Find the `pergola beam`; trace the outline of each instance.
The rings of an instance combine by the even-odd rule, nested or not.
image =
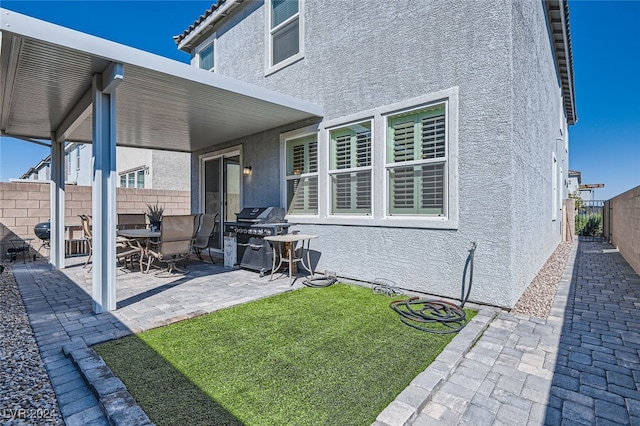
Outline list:
[[[92,99],[93,91],[90,87],[72,108],[66,116],[58,128],[55,133],[55,141],[60,142],[65,142],[73,132],[92,112]]]

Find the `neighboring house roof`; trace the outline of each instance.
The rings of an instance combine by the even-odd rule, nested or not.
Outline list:
[[[562,90],[564,102],[564,107],[568,123],[573,126],[577,121],[577,117],[575,105],[573,61],[569,23],[569,8],[567,0],[544,0],[544,4],[548,15],[550,36],[554,51],[556,66]],[[190,52],[200,39],[199,35],[205,33],[214,26],[216,22],[226,17],[227,12],[245,1],[243,0],[221,0],[208,9],[192,24],[180,34],[172,37],[180,50]]]
[[[30,169],[19,178],[20,179],[29,179],[31,175],[32,175],[42,169],[42,168],[47,167],[50,165],[51,156],[47,156],[47,157],[40,161],[36,166],[29,168]]]
[[[581,182],[581,172],[579,171],[568,170],[568,176],[569,178],[576,177],[579,185]]]
[[[51,160],[51,155],[48,155],[39,162],[36,166],[29,168],[29,170],[22,175],[19,179],[28,179],[32,174],[41,170],[42,168],[50,166]],[[79,144],[75,143],[69,142],[65,144],[65,155],[68,155],[71,150],[75,148]]]

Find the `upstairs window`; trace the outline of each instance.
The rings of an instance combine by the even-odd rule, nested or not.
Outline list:
[[[268,21],[269,37],[268,69],[279,69],[299,59],[302,55],[302,31],[301,0],[270,0],[268,3]]]
[[[372,211],[372,154],[371,147],[372,143],[371,122],[367,121],[331,130],[330,135],[330,168],[329,172],[331,185],[332,207],[331,214],[351,214],[370,215]]]
[[[435,106],[388,117],[386,165],[388,189],[388,211],[390,215],[419,215],[446,216],[447,172],[447,151],[445,105],[440,104]]]
[[[308,136],[292,139],[286,141],[286,170],[288,214],[318,214],[318,152],[317,135],[313,134]]]
[[[198,67],[205,70],[213,72],[215,71],[214,46],[214,41],[212,40],[209,42],[205,42],[202,47],[197,49],[196,52]]]

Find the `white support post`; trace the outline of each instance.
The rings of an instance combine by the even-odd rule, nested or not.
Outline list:
[[[65,141],[58,142],[55,138],[55,133],[51,134],[51,172],[50,195],[50,264],[56,269],[61,269],[65,267],[65,249],[64,245],[65,209]]]
[[[115,88],[113,82],[108,75],[100,75],[96,74],[93,78],[93,141],[92,145],[94,165],[93,170],[92,223],[92,246],[93,250],[92,265],[92,282],[93,312],[98,313],[116,310],[116,259],[115,255],[116,207],[116,114]],[[109,93],[105,92],[106,87]]]

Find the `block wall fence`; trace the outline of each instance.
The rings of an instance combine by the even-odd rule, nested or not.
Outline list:
[[[34,238],[34,243],[38,241],[33,232],[36,224],[50,220],[50,186],[48,182],[43,183],[17,182],[0,182],[0,241],[2,254],[6,253],[6,249],[11,246],[10,239],[18,237],[27,238]],[[117,213],[144,213],[147,209],[147,204],[157,204],[164,206],[166,215],[191,214],[191,196],[189,191],[123,188],[117,188]],[[91,215],[92,205],[92,188],[87,186],[66,185],[65,190],[65,225],[80,225],[79,214]]]
[[[605,223],[605,237],[608,237],[611,243],[618,248],[620,252],[636,273],[640,274],[640,185],[605,202],[605,210],[608,210],[609,217],[608,224]]]

